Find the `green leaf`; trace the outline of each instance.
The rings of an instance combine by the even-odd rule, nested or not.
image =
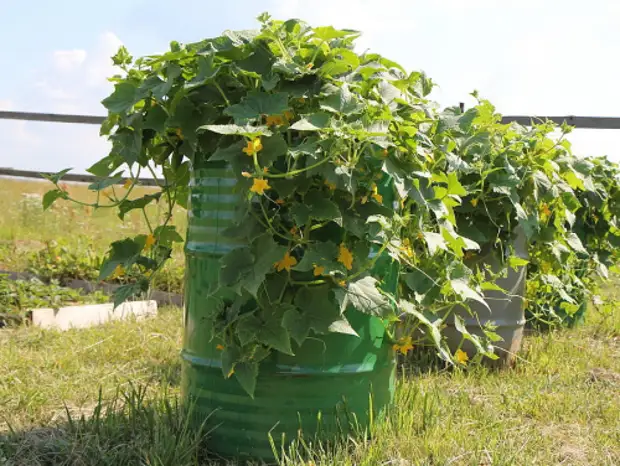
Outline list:
[[[124,65],[129,65],[132,61],[132,57],[129,53],[125,46],[120,46],[116,54],[112,58],[113,64],[117,66]]]
[[[349,90],[348,85],[343,84],[341,88],[322,100],[320,105],[321,109],[334,113],[348,115],[356,114],[362,111],[364,107],[357,99],[353,93]]]
[[[275,242],[270,234],[265,234],[254,241],[252,248],[254,258],[256,258],[251,271],[244,278],[242,282],[243,287],[254,296],[258,294],[258,289],[265,279],[266,274],[274,270],[274,263],[282,259],[287,251],[287,247],[280,245]]]
[[[100,191],[104,189],[113,185],[119,184],[124,178],[120,176],[115,176],[117,177],[108,178],[95,182],[89,185],[87,189],[93,191]]]
[[[567,235],[566,240],[570,247],[577,252],[583,254],[588,254],[588,251],[584,248],[583,244],[578,236],[573,232],[572,232]]]
[[[289,331],[283,325],[283,317],[287,311],[296,309],[292,304],[277,303],[272,305],[268,308],[263,310],[263,323],[257,335],[257,341],[282,353],[290,355],[294,354],[291,347]]]
[[[119,204],[119,213],[118,215],[120,219],[124,219],[125,215],[130,211],[136,209],[141,209],[145,207],[149,204],[154,201],[158,201],[162,194],[162,192],[157,192],[152,194],[148,194],[143,197],[132,200],[126,199]]]
[[[353,35],[359,35],[359,32],[352,30],[338,30],[331,26],[325,26],[323,27],[317,27],[312,30],[314,36],[319,39],[325,41],[329,41],[333,39],[341,38]]]
[[[144,291],[143,286],[140,282],[135,282],[137,283],[132,283],[121,286],[114,291],[114,308],[118,307],[121,304],[131,298],[140,295]]]
[[[239,361],[241,357],[240,351],[238,347],[230,345],[232,346],[226,346],[222,352],[221,363],[222,361],[222,373],[225,378],[229,378],[232,374],[234,370],[236,365]]]
[[[482,296],[477,292],[470,287],[468,281],[464,278],[458,278],[450,281],[453,290],[462,298],[468,300],[473,300],[483,305],[490,311],[490,307]]]
[[[243,361],[237,363],[234,368],[234,375],[242,387],[251,398],[254,398],[254,394],[256,386],[256,382],[258,375],[259,367],[257,362]]]
[[[235,158],[242,156],[247,158],[247,155],[242,151],[245,146],[244,141],[238,141],[224,148],[218,147],[208,160],[211,161],[230,161]]]
[[[293,124],[289,129],[300,131],[319,131],[326,128],[330,126],[330,114],[323,112],[317,112],[317,113],[306,115],[298,121]]]
[[[69,197],[65,191],[58,189],[54,190],[51,190],[45,193],[42,200],[43,209],[46,210],[59,198],[67,199]]]
[[[240,285],[238,282],[243,276],[249,274],[253,268],[254,258],[248,246],[234,249],[222,257],[220,260],[221,267],[219,273],[220,286],[230,287],[235,286],[237,291]]]
[[[441,358],[449,361],[451,358],[449,352],[444,348],[440,331],[437,325],[434,323],[423,313],[417,310],[413,304],[404,300],[398,302],[398,307],[401,311],[411,315],[418,319],[426,328]],[[436,322],[440,324],[442,323],[441,319],[437,319]]]
[[[301,226],[306,225],[309,221],[311,212],[309,207],[304,204],[294,204],[291,209],[291,213],[295,221],[296,225]]]
[[[310,208],[310,215],[313,219],[320,220],[331,220],[342,227],[342,215],[337,205],[329,199],[320,191],[312,190],[304,198],[304,203]]]
[[[277,133],[270,137],[266,137],[261,140],[263,148],[258,155],[261,165],[268,167],[273,163],[281,156],[286,155],[288,147],[281,133]]]
[[[330,287],[326,285],[322,285],[310,288],[303,288],[299,290],[295,298],[295,304],[301,311],[294,309],[290,309],[284,314],[283,323],[297,343],[301,345],[308,336],[311,329],[319,334],[325,334],[330,332],[347,334],[357,336],[357,334],[346,319],[342,316],[334,299],[330,297]]]
[[[239,318],[236,328],[236,333],[242,346],[246,345],[257,340],[260,330],[261,332],[262,325],[261,321],[253,314],[245,314]]]
[[[232,105],[224,110],[224,114],[231,116],[238,123],[243,124],[248,121],[260,119],[262,115],[266,115],[270,116],[277,115],[281,115],[288,110],[288,94],[283,92],[273,93],[268,93],[257,91],[253,91],[248,93],[246,97],[243,98],[239,104]]]
[[[564,178],[572,189],[586,190],[583,180],[583,176],[574,171],[570,170],[564,174]]]
[[[448,195],[467,196],[468,192],[461,184],[456,173],[453,172],[448,174],[447,178],[448,188]]]
[[[423,235],[429,249],[430,254],[433,255],[439,250],[447,251],[447,247],[446,242],[444,238],[441,234],[430,232],[424,231]]]
[[[106,177],[108,176],[124,163],[123,158],[117,154],[110,154],[97,162],[87,169],[86,171],[96,176],[102,177]]]
[[[166,122],[169,116],[162,106],[156,105],[147,112],[144,123],[143,128],[146,129],[151,129],[157,132],[164,132],[166,126]]]
[[[143,245],[131,238],[125,238],[125,239],[113,242],[109,253],[106,259],[103,263],[100,270],[99,280],[104,280],[112,274],[118,265],[122,265],[126,268],[135,262],[143,247]]]
[[[159,244],[164,246],[171,247],[173,243],[182,243],[183,239],[180,234],[176,231],[176,227],[171,225],[162,226],[164,225],[156,227],[153,233]]]
[[[359,311],[368,314],[382,317],[392,311],[389,300],[381,293],[377,287],[378,282],[375,278],[368,276],[349,283],[345,292],[344,299],[341,299],[340,308],[342,313],[349,304]]]
[[[516,271],[516,270],[529,264],[529,261],[520,257],[512,255],[508,259],[508,264],[512,269]],[[484,286],[483,287],[483,289],[487,289]]]
[[[205,130],[224,135],[238,135],[250,138],[260,136],[269,136],[273,133],[265,126],[257,126],[228,124],[229,125],[207,125],[199,126],[196,130]]]
[[[338,255],[338,246],[334,243],[330,241],[312,243],[306,250],[301,260],[293,269],[295,270],[304,272],[313,270],[315,264],[316,265],[325,268],[324,274],[327,275],[333,271],[344,271],[342,265],[336,262]]]
[[[463,338],[472,342],[476,348],[479,353],[486,353],[487,351],[482,345],[480,337],[476,335],[471,334],[466,327],[465,323],[462,317],[456,314],[453,314],[454,324],[457,331],[460,332]]]
[[[138,92],[138,88],[132,83],[128,81],[123,81],[123,82],[115,84],[114,92],[108,97],[101,102],[107,110],[113,113],[123,113],[129,110],[139,101],[145,96]]]
[[[47,179],[53,183],[56,184],[62,179],[65,174],[66,174],[73,169],[72,168],[69,168],[62,170],[54,174],[40,174],[43,178]]]

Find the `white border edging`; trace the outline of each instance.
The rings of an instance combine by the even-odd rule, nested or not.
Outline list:
[[[49,329],[67,330],[73,328],[87,328],[114,320],[121,320],[133,316],[138,319],[142,319],[157,314],[157,303],[153,300],[148,301],[143,301],[127,302],[119,305],[115,310],[112,303],[91,305],[82,305],[63,307],[58,309],[46,308],[35,309],[31,310],[32,325],[39,327]]]

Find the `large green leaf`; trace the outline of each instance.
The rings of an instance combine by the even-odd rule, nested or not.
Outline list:
[[[319,131],[326,128],[330,126],[330,114],[323,112],[317,112],[317,113],[306,115],[298,121],[293,124],[289,129],[300,131]]]
[[[343,266],[336,261],[338,254],[338,246],[331,241],[313,243],[307,247],[301,260],[293,269],[304,272],[313,270],[314,266],[323,267],[325,276],[329,274],[333,271],[339,271],[344,272]]]
[[[144,195],[143,197],[131,200],[126,199],[119,204],[119,218],[124,219],[125,215],[132,210],[137,209],[141,209],[145,207],[152,202],[160,199],[162,192],[156,192],[156,193]]]
[[[359,113],[364,109],[364,106],[360,103],[355,95],[351,92],[346,84],[343,85],[321,101],[321,109],[334,113],[348,115]]]
[[[458,278],[450,281],[451,286],[455,293],[465,300],[473,300],[481,304],[485,307],[490,311],[490,308],[483,296],[478,293],[478,292],[471,288],[467,280],[463,278]]]
[[[199,126],[196,130],[205,130],[224,135],[237,135],[249,137],[265,136],[269,136],[273,133],[265,126],[258,126],[256,127],[248,125],[242,125],[229,124],[225,125],[207,125]]]
[[[113,242],[109,253],[106,259],[103,263],[100,270],[99,280],[103,280],[110,276],[113,273],[117,266],[121,265],[126,268],[135,262],[143,247],[143,244],[131,238],[126,238],[122,240]]]
[[[245,122],[259,119],[264,115],[270,116],[277,115],[281,115],[288,110],[288,94],[283,92],[269,93],[257,91],[253,91],[248,93],[239,104],[233,105],[224,110],[225,114],[231,116],[237,123],[244,124]]]
[[[357,310],[366,314],[383,317],[392,311],[390,302],[379,290],[377,286],[378,282],[375,278],[368,276],[349,283],[345,292],[338,294],[340,302],[341,313],[350,305]]]
[[[68,195],[65,191],[58,189],[54,189],[56,190],[51,190],[45,193],[42,200],[43,209],[45,210],[49,208],[56,200],[60,198],[67,199]]]
[[[122,113],[126,112],[144,97],[144,93],[139,90],[134,83],[127,81],[115,84],[114,92],[108,97],[102,101],[102,103],[106,109],[113,113]]]
[[[242,387],[251,398],[254,398],[254,394],[256,386],[256,382],[258,375],[259,367],[257,362],[249,361],[241,361],[236,364],[234,368],[234,375]]]
[[[295,303],[299,310],[295,309],[287,310],[284,316],[283,324],[289,331],[291,335],[300,346],[308,336],[311,329],[320,334],[331,332],[353,335],[357,336],[357,334],[345,317],[341,315],[339,308],[334,299],[329,297],[331,292],[330,287],[326,285],[310,287],[299,290],[295,298]]]

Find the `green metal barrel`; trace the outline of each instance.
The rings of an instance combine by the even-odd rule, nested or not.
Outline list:
[[[341,334],[319,335],[295,349],[295,357],[275,352],[261,364],[254,399],[250,398],[234,377],[226,380],[222,374],[219,352],[213,339],[209,316],[213,311],[206,299],[207,292],[217,281],[220,268],[219,259],[233,248],[244,246],[220,234],[235,220],[235,207],[243,200],[235,190],[236,180],[228,169],[210,167],[194,171],[192,180],[186,253],[186,273],[182,387],[183,400],[192,407],[195,419],[214,429],[210,436],[210,448],[219,455],[273,459],[270,435],[278,449],[302,434],[306,438],[330,438],[349,430],[351,423],[363,428],[368,426],[372,417],[393,399],[395,367],[393,351],[386,337],[383,324],[379,319],[349,310],[347,316],[360,337]],[[383,264],[383,284],[395,290],[397,278],[393,264]]]

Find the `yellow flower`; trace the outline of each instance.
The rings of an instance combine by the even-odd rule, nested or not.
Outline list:
[[[289,121],[293,119],[294,117],[294,113],[288,110],[284,112],[284,118]]]
[[[393,345],[393,350],[401,353],[405,356],[409,351],[413,350],[414,346],[412,342],[412,337],[408,336],[403,339],[402,339],[397,343]]]
[[[298,228],[295,226],[294,226],[290,229],[290,232],[293,236],[297,235],[298,231]]]
[[[218,344],[217,346],[216,344],[216,349],[220,351],[224,350],[224,346],[220,344]]]
[[[129,189],[133,184],[133,183],[132,179],[127,179],[123,185],[124,190],[125,189]]]
[[[179,139],[183,140],[182,130],[179,128],[177,128],[176,132],[176,136],[177,135]]]
[[[148,278],[152,275],[153,271],[151,270],[147,270],[144,274],[144,276]]]
[[[373,184],[372,189],[372,198],[376,200],[378,203],[382,203],[383,202],[383,198],[381,194],[378,193],[378,189],[376,185],[377,184]]]
[[[260,195],[263,195],[265,190],[271,189],[271,188],[268,183],[268,180],[267,180],[260,178],[258,179],[254,179],[253,185],[250,189],[250,191]]]
[[[544,216],[548,217],[551,215],[551,211],[546,203],[545,203],[541,206],[540,210],[541,214],[546,215]]]
[[[260,138],[255,138],[254,140],[250,141],[247,142],[247,147],[243,148],[243,152],[247,154],[248,156],[252,156],[264,148],[263,147]]]
[[[292,266],[296,265],[297,264],[297,260],[293,257],[291,256],[289,251],[287,251],[284,256],[284,258],[279,261],[277,261],[274,265],[278,272],[284,270],[290,271]]]
[[[473,207],[476,207],[479,201],[476,197],[475,199],[471,199],[471,201],[470,202]]]
[[[313,63],[308,63],[306,66],[307,69],[312,69],[314,65]]]
[[[120,264],[118,264],[114,270],[111,276],[111,278],[117,278],[123,276],[125,273],[124,267]]]
[[[388,155],[388,150],[386,149],[385,148],[382,152],[383,157],[387,157]]]
[[[279,205],[284,205],[285,203],[286,202],[282,199],[279,199],[275,200],[275,203]]]
[[[155,244],[156,240],[154,236],[155,235],[149,234],[146,238],[145,244],[145,248],[148,249],[149,249]]]
[[[263,173],[269,173],[269,168],[267,167],[263,167]]]
[[[343,280],[339,281],[338,280],[338,284],[342,287],[346,287],[346,282]]]
[[[469,358],[468,354],[464,351],[460,349],[458,349],[455,354],[454,356],[458,363],[465,365],[466,365]]]
[[[250,178],[253,176],[248,172],[244,171],[240,174],[244,177],[246,178]]]
[[[305,98],[303,97],[299,98],[298,100],[300,103],[304,103],[305,102]]]
[[[464,256],[464,259],[469,260],[474,258],[476,254],[472,251],[467,251]]]
[[[352,270],[353,257],[351,253],[344,244],[341,244],[339,248],[339,252],[337,260],[345,266],[348,270]]]
[[[325,267],[314,265],[314,270],[313,272],[314,276],[319,276],[323,275],[324,271],[325,271]]]
[[[284,120],[282,116],[280,115],[271,115],[266,117],[266,125],[269,126],[278,126],[284,124]]]
[[[368,199],[368,196],[363,196],[361,199],[361,203],[363,204],[367,203]]]
[[[414,254],[413,251],[410,240],[407,238],[405,238],[402,243],[402,245],[399,249],[408,257],[413,257]]]
[[[335,190],[336,188],[336,184],[332,183],[327,180],[325,180],[324,184],[331,190]]]

